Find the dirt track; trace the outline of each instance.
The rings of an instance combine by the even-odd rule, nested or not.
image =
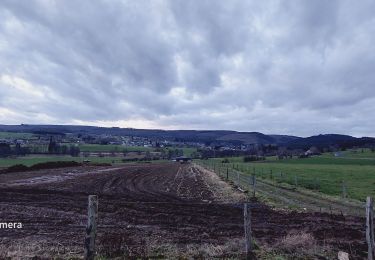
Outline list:
[[[228,256],[241,257],[242,239],[243,234],[241,200],[245,199],[243,195],[234,193],[229,186],[220,181],[215,175],[200,168],[174,163],[162,164],[139,164],[129,165],[118,168],[82,167],[24,173],[13,173],[0,176],[0,222],[23,222],[23,229],[17,230],[0,229],[0,256],[49,256],[59,254],[65,257],[72,256],[82,256],[87,202],[87,194],[99,194],[98,252],[111,257],[127,255],[132,256],[167,256],[173,254],[192,256]],[[291,231],[296,230],[311,233],[319,243],[332,247],[336,250],[341,249],[360,259],[366,256],[366,250],[363,219],[318,213],[306,213],[276,212],[263,205],[254,203],[252,224],[255,238],[261,246],[269,247],[276,243]]]

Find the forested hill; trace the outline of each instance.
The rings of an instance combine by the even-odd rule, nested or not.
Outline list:
[[[94,135],[111,135],[134,136],[144,137],[162,140],[167,140],[181,142],[200,142],[204,143],[217,142],[224,142],[238,144],[273,144],[281,146],[285,146],[291,148],[307,148],[312,146],[325,147],[332,145],[339,145],[360,146],[368,144],[375,144],[375,138],[368,137],[358,138],[347,135],[330,134],[313,136],[304,138],[295,136],[285,135],[268,135],[257,132],[243,132],[219,130],[159,130],[110,127],[83,126],[73,125],[31,125],[24,124],[20,125],[0,125],[0,131],[4,132],[23,132],[41,134],[58,134],[65,135],[69,133],[73,134]]]

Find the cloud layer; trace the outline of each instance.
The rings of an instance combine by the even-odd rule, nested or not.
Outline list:
[[[94,125],[176,129],[226,129],[272,133],[303,135],[323,133],[338,133],[375,136],[375,51],[375,1],[307,1],[188,1],[184,0],[158,1],[72,1],[28,1],[2,0],[0,4],[0,117],[0,123],[10,124],[27,123],[87,124]]]

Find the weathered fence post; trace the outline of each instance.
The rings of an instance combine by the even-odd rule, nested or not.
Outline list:
[[[252,249],[252,242],[251,223],[251,212],[248,203],[245,203],[244,206],[244,224],[245,242],[245,247],[246,257],[247,259],[251,259]]]
[[[252,176],[252,180],[253,184],[252,182],[253,186],[253,196],[255,199],[256,187],[256,176],[254,175]]]
[[[367,197],[366,204],[366,238],[368,246],[368,259],[370,260],[374,260],[375,253],[374,248],[374,237],[373,214],[373,201],[371,197]]]
[[[89,195],[88,200],[88,220],[86,229],[85,244],[85,260],[94,260],[95,254],[95,242],[97,225],[98,203],[98,197],[95,195]]]
[[[343,198],[347,198],[347,190],[346,185],[344,181],[342,181],[342,196]]]
[[[318,192],[319,188],[318,181],[317,177],[314,178],[314,182],[315,190],[317,190]]]
[[[296,174],[294,177],[294,182],[296,189],[298,185],[298,180]]]
[[[237,186],[240,187],[240,176],[238,170],[237,173]]]
[[[226,179],[228,182],[229,176],[229,169],[227,166],[226,175]]]

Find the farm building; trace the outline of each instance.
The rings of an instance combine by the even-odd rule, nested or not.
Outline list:
[[[305,152],[305,156],[320,155],[321,155],[321,153],[318,148],[314,147],[311,147],[310,149]]]
[[[181,157],[176,157],[174,160],[174,161],[183,163],[186,162],[190,162],[192,159],[190,157],[180,156]]]

